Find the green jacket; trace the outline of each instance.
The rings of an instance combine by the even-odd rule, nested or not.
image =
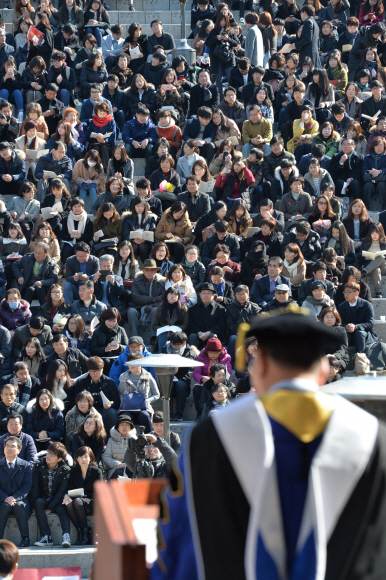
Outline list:
[[[264,139],[265,143],[269,144],[271,140],[273,135],[272,126],[270,122],[262,116],[260,123],[254,124],[249,120],[244,121],[242,128],[242,140],[243,144],[250,143],[251,139],[256,137],[260,134]]]
[[[339,143],[340,139],[338,133],[334,132],[333,138],[326,141],[324,141],[318,134],[313,140],[313,145],[321,144],[325,146],[326,148],[326,156],[330,158],[332,158],[334,154],[338,152]]]

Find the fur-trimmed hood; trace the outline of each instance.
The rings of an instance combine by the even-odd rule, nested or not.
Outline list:
[[[275,169],[274,173],[274,177],[279,181],[281,189],[282,195],[284,190],[283,185],[282,177],[280,173],[280,166],[279,166]],[[292,175],[297,176],[299,175],[299,171],[297,167],[295,166],[293,166],[293,171]]]
[[[135,438],[137,437],[137,433],[136,428],[131,428],[131,429],[126,437],[123,437],[118,430],[114,427],[112,427],[110,431],[110,435],[113,440],[118,443],[121,443],[127,439]]]
[[[28,412],[30,415],[33,411],[33,407],[36,401],[36,398],[34,398],[29,401],[26,407],[27,414]],[[64,409],[64,404],[62,400],[55,398],[55,408],[59,411],[63,411]]]
[[[47,450],[43,450],[34,455],[34,464],[38,464],[43,462],[46,456],[47,452]],[[68,453],[65,459],[63,459],[63,463],[69,466],[70,467],[72,467],[74,463],[73,460],[72,456]]]
[[[25,245],[27,244],[27,240],[25,238],[21,238],[14,240],[10,238],[3,238],[3,245],[5,245],[17,242],[17,243],[21,245]]]

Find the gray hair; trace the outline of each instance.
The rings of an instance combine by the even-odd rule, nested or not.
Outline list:
[[[249,289],[247,285],[238,285],[235,290],[235,294],[245,291],[248,295],[249,293]]]
[[[111,263],[114,263],[114,257],[112,255],[106,254],[102,256],[101,256],[99,260],[100,262],[101,263],[105,261],[107,261]]]
[[[4,442],[4,448],[8,441],[15,442],[18,449],[21,450],[22,448],[22,441],[18,437],[12,436],[10,436],[6,438]]]
[[[342,141],[342,146],[344,142],[350,143],[351,145],[355,146],[355,141],[353,139],[349,138],[344,138]]]
[[[45,253],[48,253],[50,249],[49,245],[44,242],[38,242],[35,247],[35,248],[39,248],[39,247],[44,249]]]

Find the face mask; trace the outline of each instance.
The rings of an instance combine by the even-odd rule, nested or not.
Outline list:
[[[295,200],[299,200],[298,199],[300,195],[299,193],[296,194],[292,192],[292,196],[293,196]]]
[[[13,309],[17,309],[19,307],[19,303],[18,301],[16,302],[8,302],[10,308]]]
[[[96,162],[93,162],[89,161],[87,162],[90,167],[92,167],[96,166]]]

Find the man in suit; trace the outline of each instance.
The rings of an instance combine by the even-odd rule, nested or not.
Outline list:
[[[307,56],[311,58],[315,68],[320,68],[321,66],[319,55],[319,27],[314,19],[315,13],[315,8],[312,6],[304,5],[301,10],[300,14],[303,25],[302,32],[299,40],[291,45],[291,50],[300,50],[299,57],[299,66],[301,67],[305,57]]]
[[[18,456],[22,448],[22,441],[15,436],[11,436],[6,439],[4,447],[4,458],[0,460],[0,538],[3,538],[6,524],[10,515],[15,515],[21,536],[21,540],[20,547],[30,547],[29,536],[28,521],[30,514],[30,508],[27,497],[32,487],[32,471],[31,466],[28,462],[18,458]]]
[[[37,451],[34,439],[29,434],[22,432],[23,422],[23,416],[17,413],[9,416],[7,420],[7,433],[0,437],[0,459],[4,459],[4,442],[11,436],[17,437],[22,442],[22,448],[18,458],[25,460],[33,466],[34,457],[37,453]]]
[[[362,198],[362,191],[361,184],[362,174],[363,156],[355,151],[355,143],[353,139],[345,138],[342,142],[342,151],[335,153],[331,161],[329,172],[335,184],[336,192],[338,196],[342,195],[342,190],[345,183],[347,183],[347,191],[350,197],[355,198]]]
[[[283,267],[283,261],[280,257],[274,256],[268,261],[268,274],[254,280],[251,290],[251,301],[255,303],[263,309],[269,301],[274,297],[276,285],[286,284],[290,289],[291,287],[290,279],[281,275]]]
[[[253,218],[253,227],[260,227],[261,221],[263,219],[275,218],[276,223],[275,228],[277,232],[283,232],[285,222],[283,213],[275,209],[272,200],[267,198],[260,201],[260,213],[256,214]]]
[[[79,242],[74,246],[75,255],[68,258],[66,262],[66,282],[63,289],[64,300],[66,304],[71,305],[74,300],[79,300],[79,285],[82,280],[92,280],[99,269],[99,259],[95,256],[91,255],[91,250],[89,245],[84,242]]]
[[[226,333],[226,309],[220,304],[215,301],[216,291],[212,283],[205,282],[202,286],[200,292],[200,299],[196,304],[191,307],[190,312],[188,330],[189,337],[187,343],[201,350],[206,344],[208,339],[217,337],[221,342],[225,343]]]
[[[366,345],[376,342],[378,338],[373,326],[374,324],[374,309],[371,303],[359,297],[360,285],[353,283],[348,283],[344,285],[344,294],[346,301],[339,305],[338,310],[342,320],[342,325],[346,328],[349,346],[355,346],[356,353],[364,353]]]
[[[214,138],[215,140],[216,127],[212,120],[212,110],[208,107],[200,107],[197,112],[198,116],[188,119],[185,126],[182,137],[182,141],[184,142],[190,139],[195,139],[199,148],[200,155],[204,157],[209,165],[214,155],[215,151]]]

